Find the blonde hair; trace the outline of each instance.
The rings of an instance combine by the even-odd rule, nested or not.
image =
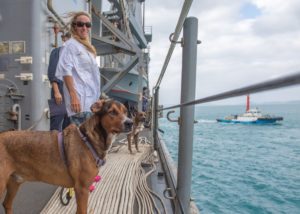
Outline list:
[[[83,39],[78,36],[75,29],[75,25],[72,23],[75,23],[77,18],[82,15],[86,16],[87,17],[91,20],[91,18],[89,14],[83,11],[78,11],[80,12],[74,12],[68,13],[68,17],[72,18],[71,19],[69,23],[70,27],[70,31],[72,35],[72,37],[85,46],[89,52],[91,52],[95,57],[97,54],[95,47],[90,43],[89,38]]]

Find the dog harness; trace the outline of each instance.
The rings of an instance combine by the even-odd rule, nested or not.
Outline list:
[[[81,137],[84,141],[87,146],[92,153],[94,158],[95,158],[97,167],[99,167],[105,164],[105,160],[99,158],[95,150],[84,135],[83,134],[78,128],[79,133]],[[63,141],[63,132],[59,132],[58,135],[58,143],[60,155],[64,162],[67,167],[67,160],[65,151],[65,147]],[[95,191],[96,185],[101,179],[101,176],[99,175],[97,175],[94,179],[93,184],[90,185],[89,190],[91,192]]]
[[[78,129],[78,131],[83,141],[84,141],[88,148],[91,152],[96,162],[96,166],[99,167],[104,165],[106,161],[98,157],[97,153],[93,147],[87,139],[87,137]],[[67,167],[68,164],[65,150],[65,146],[63,142],[63,132],[59,132],[58,135],[58,142],[60,155],[64,162]]]
[[[94,148],[90,143],[85,135],[81,132],[79,128],[78,127],[78,131],[83,141],[84,141],[88,148],[91,152],[96,162],[96,166],[99,167],[104,165],[106,161],[100,158]]]
[[[65,147],[63,141],[63,132],[59,132],[58,135],[58,142],[60,155],[64,162],[67,167],[67,160],[65,152]]]

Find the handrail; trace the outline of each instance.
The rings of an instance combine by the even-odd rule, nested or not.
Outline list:
[[[193,0],[185,0],[181,12],[179,19],[176,26],[173,38],[174,41],[177,41],[180,35],[185,19],[186,18],[192,4]],[[171,42],[171,44],[167,55],[163,66],[159,77],[155,86],[154,89],[156,89],[160,84],[164,75],[169,62],[175,48],[176,44],[176,43]]]
[[[154,143],[154,147],[159,153],[163,153],[161,146],[160,138],[157,133],[158,127],[158,111],[182,107],[186,107],[180,109],[179,137],[178,154],[178,165],[177,182],[174,178],[167,163],[162,165],[165,171],[168,171],[166,178],[169,187],[172,192],[172,199],[174,203],[176,213],[190,213],[190,197],[191,193],[189,188],[191,188],[191,177],[193,142],[193,127],[194,110],[194,106],[189,106],[203,103],[225,99],[227,98],[241,96],[247,94],[260,92],[300,84],[300,71],[272,80],[266,81],[217,94],[200,99],[195,100],[195,85],[190,83],[190,79],[196,80],[192,75],[196,73],[196,69],[193,65],[197,61],[192,57],[197,56],[197,51],[194,51],[195,45],[189,46],[186,37],[194,41],[189,44],[197,44],[193,37],[197,37],[197,30],[190,20],[192,19],[186,17],[191,5],[192,1],[185,0],[175,31],[170,37],[175,36],[169,40],[171,40],[171,44],[159,77],[155,86],[153,89],[152,118],[152,127]],[[181,31],[184,23],[184,40],[185,44],[183,47],[183,65],[182,72],[187,70],[191,78],[183,78],[181,91],[182,95],[181,100],[181,104],[158,109],[159,97],[159,88],[169,62]],[[191,65],[186,67],[185,69],[184,64]],[[188,56],[186,53],[193,53]],[[190,49],[185,50],[186,46]],[[194,32],[190,30],[194,28]],[[186,60],[186,58],[190,59],[192,60]],[[190,93],[183,93],[187,91]]]
[[[259,83],[248,86],[241,88],[225,92],[207,97],[188,102],[160,109],[156,111],[158,111],[176,108],[186,106],[193,105],[210,102],[238,96],[245,95],[251,93],[255,93],[269,90],[274,89],[281,88],[294,85],[300,84],[300,71],[295,72],[295,73],[285,76],[272,80]]]

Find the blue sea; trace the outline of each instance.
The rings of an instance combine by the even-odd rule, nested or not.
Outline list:
[[[242,113],[246,110],[244,106],[196,106],[195,117],[198,122],[194,127],[194,138],[192,184],[192,195],[201,213],[206,214],[215,213],[238,214],[251,213],[255,214],[274,213],[299,214],[300,210],[300,104],[280,104],[276,105],[259,105],[260,111],[285,118],[277,125],[257,125],[227,124],[217,123],[215,119],[234,114]],[[160,127],[164,132],[162,136],[174,161],[177,162],[178,144],[178,124],[169,122],[166,118],[160,118],[159,123]]]

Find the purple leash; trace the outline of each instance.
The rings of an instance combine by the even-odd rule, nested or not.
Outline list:
[[[105,160],[104,160],[100,158],[99,157],[93,146],[92,146],[85,135],[81,132],[79,128],[78,127],[78,131],[83,141],[84,141],[88,148],[91,152],[96,162],[97,167],[103,166],[105,164]]]

